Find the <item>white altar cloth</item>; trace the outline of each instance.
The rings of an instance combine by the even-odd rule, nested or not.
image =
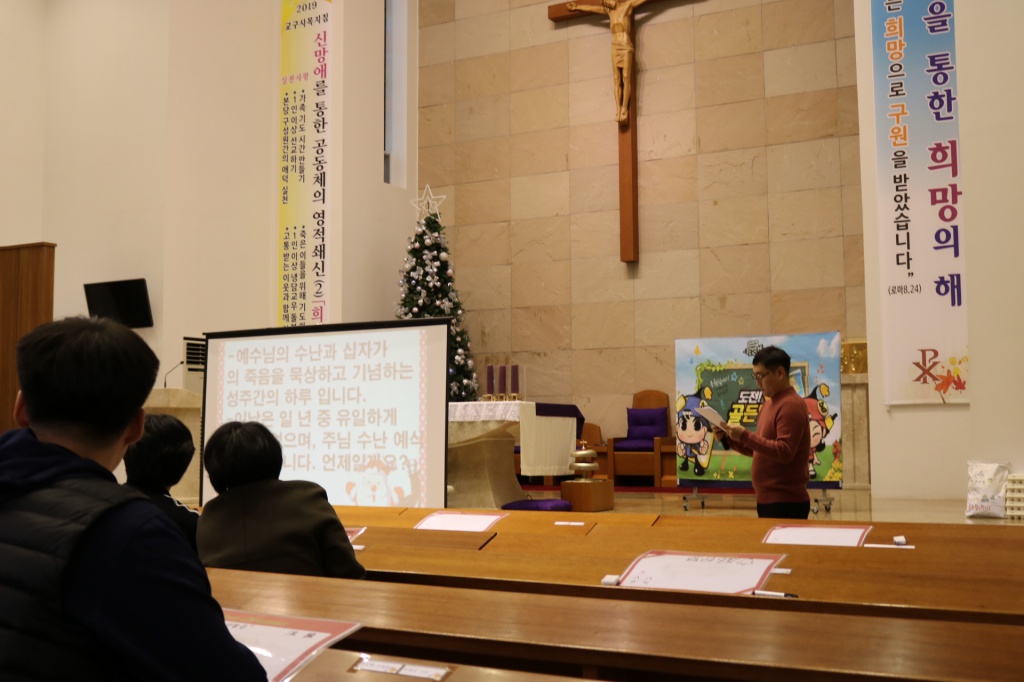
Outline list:
[[[577,419],[568,417],[537,416],[537,403],[525,401],[475,401],[471,402],[450,402],[448,415],[449,443],[461,442],[496,428],[518,422],[520,426],[520,446],[521,452],[520,469],[522,476],[560,476],[573,474],[569,466],[574,460]]]

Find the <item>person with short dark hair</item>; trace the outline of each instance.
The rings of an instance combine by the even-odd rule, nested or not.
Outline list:
[[[279,480],[283,459],[281,444],[265,425],[258,422],[228,422],[216,429],[205,445],[203,459],[211,484],[219,495],[205,503],[198,527],[197,542],[200,558],[206,566],[304,575],[363,579],[366,570],[358,561],[344,528],[322,487],[312,482],[296,480]]]
[[[195,450],[192,433],[186,425],[174,416],[162,414],[147,414],[145,420],[145,428],[141,439],[128,447],[124,460],[127,484],[145,494],[182,530],[190,545],[195,549],[198,513],[170,495],[170,488],[179,482],[191,463]]]
[[[809,518],[810,500],[806,487],[809,479],[806,461],[811,441],[806,404],[790,383],[789,373],[791,364],[790,356],[783,349],[773,346],[767,346],[758,351],[753,358],[753,376],[765,399],[758,415],[755,433],[751,433],[742,424],[713,424],[714,433],[726,446],[741,454],[752,456],[751,477],[756,496],[758,516],[770,518]]]
[[[159,361],[147,344],[131,330],[108,319],[76,317],[44,324],[22,337],[16,346],[17,368],[21,389],[15,400],[14,419],[20,428],[0,435],[0,633],[0,679],[100,681],[192,681],[237,680],[266,682],[266,673],[254,654],[231,636],[202,566],[172,522],[140,492],[118,484],[112,473],[130,445],[141,437],[144,426],[143,404],[156,380]]]

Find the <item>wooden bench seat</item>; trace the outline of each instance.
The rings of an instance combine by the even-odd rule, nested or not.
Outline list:
[[[353,544],[364,548],[368,546],[381,550],[389,550],[397,547],[418,552],[428,551],[433,552],[443,552],[451,550],[480,550],[497,535],[492,531],[471,532],[467,531],[430,531],[407,528],[368,526],[364,532],[357,537]]]
[[[618,601],[613,609],[602,599],[386,583],[209,569],[214,596],[225,607],[264,613],[343,619],[363,623],[363,628],[335,646],[340,649],[453,661],[457,663],[617,680],[694,678],[748,680],[844,680],[873,677],[900,680],[1019,680],[1020,672],[1018,648],[1024,634],[1022,626],[891,617],[800,613],[764,609],[753,618],[750,609],[634,601]]]
[[[365,656],[373,662],[382,662],[414,666],[427,666],[433,668],[447,668],[451,671],[444,682],[477,682],[482,679],[491,682],[569,682],[578,678],[565,677],[486,667],[450,664],[433,660],[412,659],[399,656],[385,656],[364,654],[336,649],[329,649],[322,652],[308,664],[293,678],[295,682],[335,682],[346,680],[357,682],[399,682],[418,679],[396,673],[362,669],[353,672],[353,668]]]
[[[867,541],[891,542],[894,535],[904,534],[916,549],[887,549],[763,544],[762,538],[777,521],[767,519],[699,518],[680,523],[645,525],[611,525],[599,520],[589,526],[558,526],[542,519],[555,513],[514,512],[491,528],[494,535],[474,552],[475,543],[431,537],[440,531],[415,531],[409,543],[375,541],[369,529],[359,556],[373,579],[427,584],[552,593],[571,585],[573,594],[603,598],[656,599],[675,603],[733,604],[734,596],[679,592],[658,592],[652,597],[631,589],[601,587],[603,576],[621,574],[638,555],[653,549],[714,553],[761,553],[786,555],[780,565],[792,573],[770,575],[765,589],[798,594],[800,599],[786,601],[779,609],[884,615],[890,613],[928,619],[965,619],[980,622],[1024,624],[1024,528],[1005,526],[966,527],[937,524],[874,523]],[[830,522],[808,522],[822,527]]]

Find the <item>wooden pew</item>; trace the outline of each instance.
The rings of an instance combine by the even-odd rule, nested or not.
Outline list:
[[[405,528],[369,526],[352,544],[365,548],[372,548],[392,550],[396,547],[408,549],[415,552],[445,552],[453,550],[480,550],[497,535],[492,531],[469,532],[463,531],[430,531]]]
[[[482,679],[492,682],[567,682],[578,679],[477,666],[457,665],[427,660],[405,658],[400,656],[383,656],[358,653],[329,648],[300,670],[294,678],[295,682],[337,682],[347,680],[358,682],[399,682],[417,678],[364,669],[352,670],[364,657],[373,662],[382,662],[416,666],[428,666],[432,668],[446,668],[451,670],[444,682],[476,682]]]
[[[494,514],[499,513],[507,516],[497,523],[506,530],[528,532],[547,532],[556,521],[567,522],[582,522],[589,528],[599,524],[631,527],[636,526],[651,527],[659,520],[660,515],[654,513],[634,514],[625,513],[528,511],[520,510],[468,509],[446,510],[415,508],[403,508],[400,513],[366,513],[362,507],[334,506],[336,511],[345,526],[364,526],[383,525],[412,528],[426,517],[438,511],[455,511],[468,514]]]
[[[1005,526],[964,527],[935,524],[875,523],[867,541],[891,542],[894,535],[903,534],[916,549],[886,549],[762,544],[763,536],[779,521],[766,519],[699,518],[664,523],[665,517],[652,526],[616,526],[597,521],[584,535],[570,531],[581,527],[556,526],[538,521],[543,512],[514,512],[491,529],[497,534],[478,552],[459,552],[396,546],[368,547],[359,557],[375,580],[545,593],[563,593],[599,598],[670,601],[676,603],[727,605],[763,608],[763,600],[727,595],[603,588],[600,584],[604,575],[620,575],[639,554],[652,549],[715,553],[754,553],[785,554],[781,567],[792,569],[789,575],[771,575],[765,589],[798,594],[800,598],[773,605],[784,610],[879,615],[897,613],[902,616],[935,619],[967,620],[1024,625],[1024,528]],[[517,521],[521,514],[533,514],[531,519]],[[810,522],[820,526],[830,522]]]
[[[408,509],[404,507],[376,507],[342,506],[335,505],[334,509],[345,528],[354,527],[385,526],[406,527],[405,522],[399,520],[401,515]]]
[[[607,600],[540,594],[527,594],[208,569],[215,598],[225,607],[264,613],[343,619],[362,623],[363,628],[335,646],[345,650],[453,661],[462,664],[620,680],[678,679],[681,674],[701,679],[822,681],[880,677],[895,680],[1020,680],[1019,645],[1024,635],[1024,626],[901,618],[797,613],[766,609],[753,617],[749,609],[628,601],[618,602],[612,610]]]
[[[516,532],[548,534],[552,532],[561,534],[559,523],[583,523],[588,530],[599,525],[628,528],[639,527],[652,527],[657,521],[660,515],[652,513],[642,514],[591,512],[513,511],[495,526],[495,530],[501,532]]]

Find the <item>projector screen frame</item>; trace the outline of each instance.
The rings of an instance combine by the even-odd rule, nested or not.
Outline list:
[[[423,364],[420,368],[421,374],[433,376],[426,388],[429,394],[420,399],[421,408],[430,411],[429,417],[435,425],[425,430],[427,442],[421,445],[421,464],[425,463],[430,467],[421,475],[427,482],[420,484],[421,506],[447,507],[448,373],[447,360],[450,347],[452,317],[403,320],[372,321],[297,327],[280,327],[212,332],[203,333],[206,350],[200,445],[200,505],[216,496],[205,470],[205,446],[210,434],[225,420],[209,419],[211,400],[218,399],[223,393],[211,397],[210,382],[218,380],[210,366],[217,362],[211,344],[215,346],[219,343],[229,344],[233,341],[267,341],[280,336],[289,336],[297,339],[326,336],[344,344],[344,337],[361,338],[361,334],[377,334],[419,332],[421,343],[432,334],[430,363],[441,361],[441,367]],[[353,504],[352,501],[340,501],[331,497],[332,504]],[[437,335],[439,328],[444,331],[443,348]],[[430,400],[440,403],[444,407],[430,406]],[[283,470],[281,479],[299,477],[287,476]],[[379,505],[380,506],[411,506],[406,504]],[[311,388],[315,392],[318,387],[315,383]],[[277,429],[268,425],[277,436]],[[439,356],[441,351],[445,354],[442,361]]]

